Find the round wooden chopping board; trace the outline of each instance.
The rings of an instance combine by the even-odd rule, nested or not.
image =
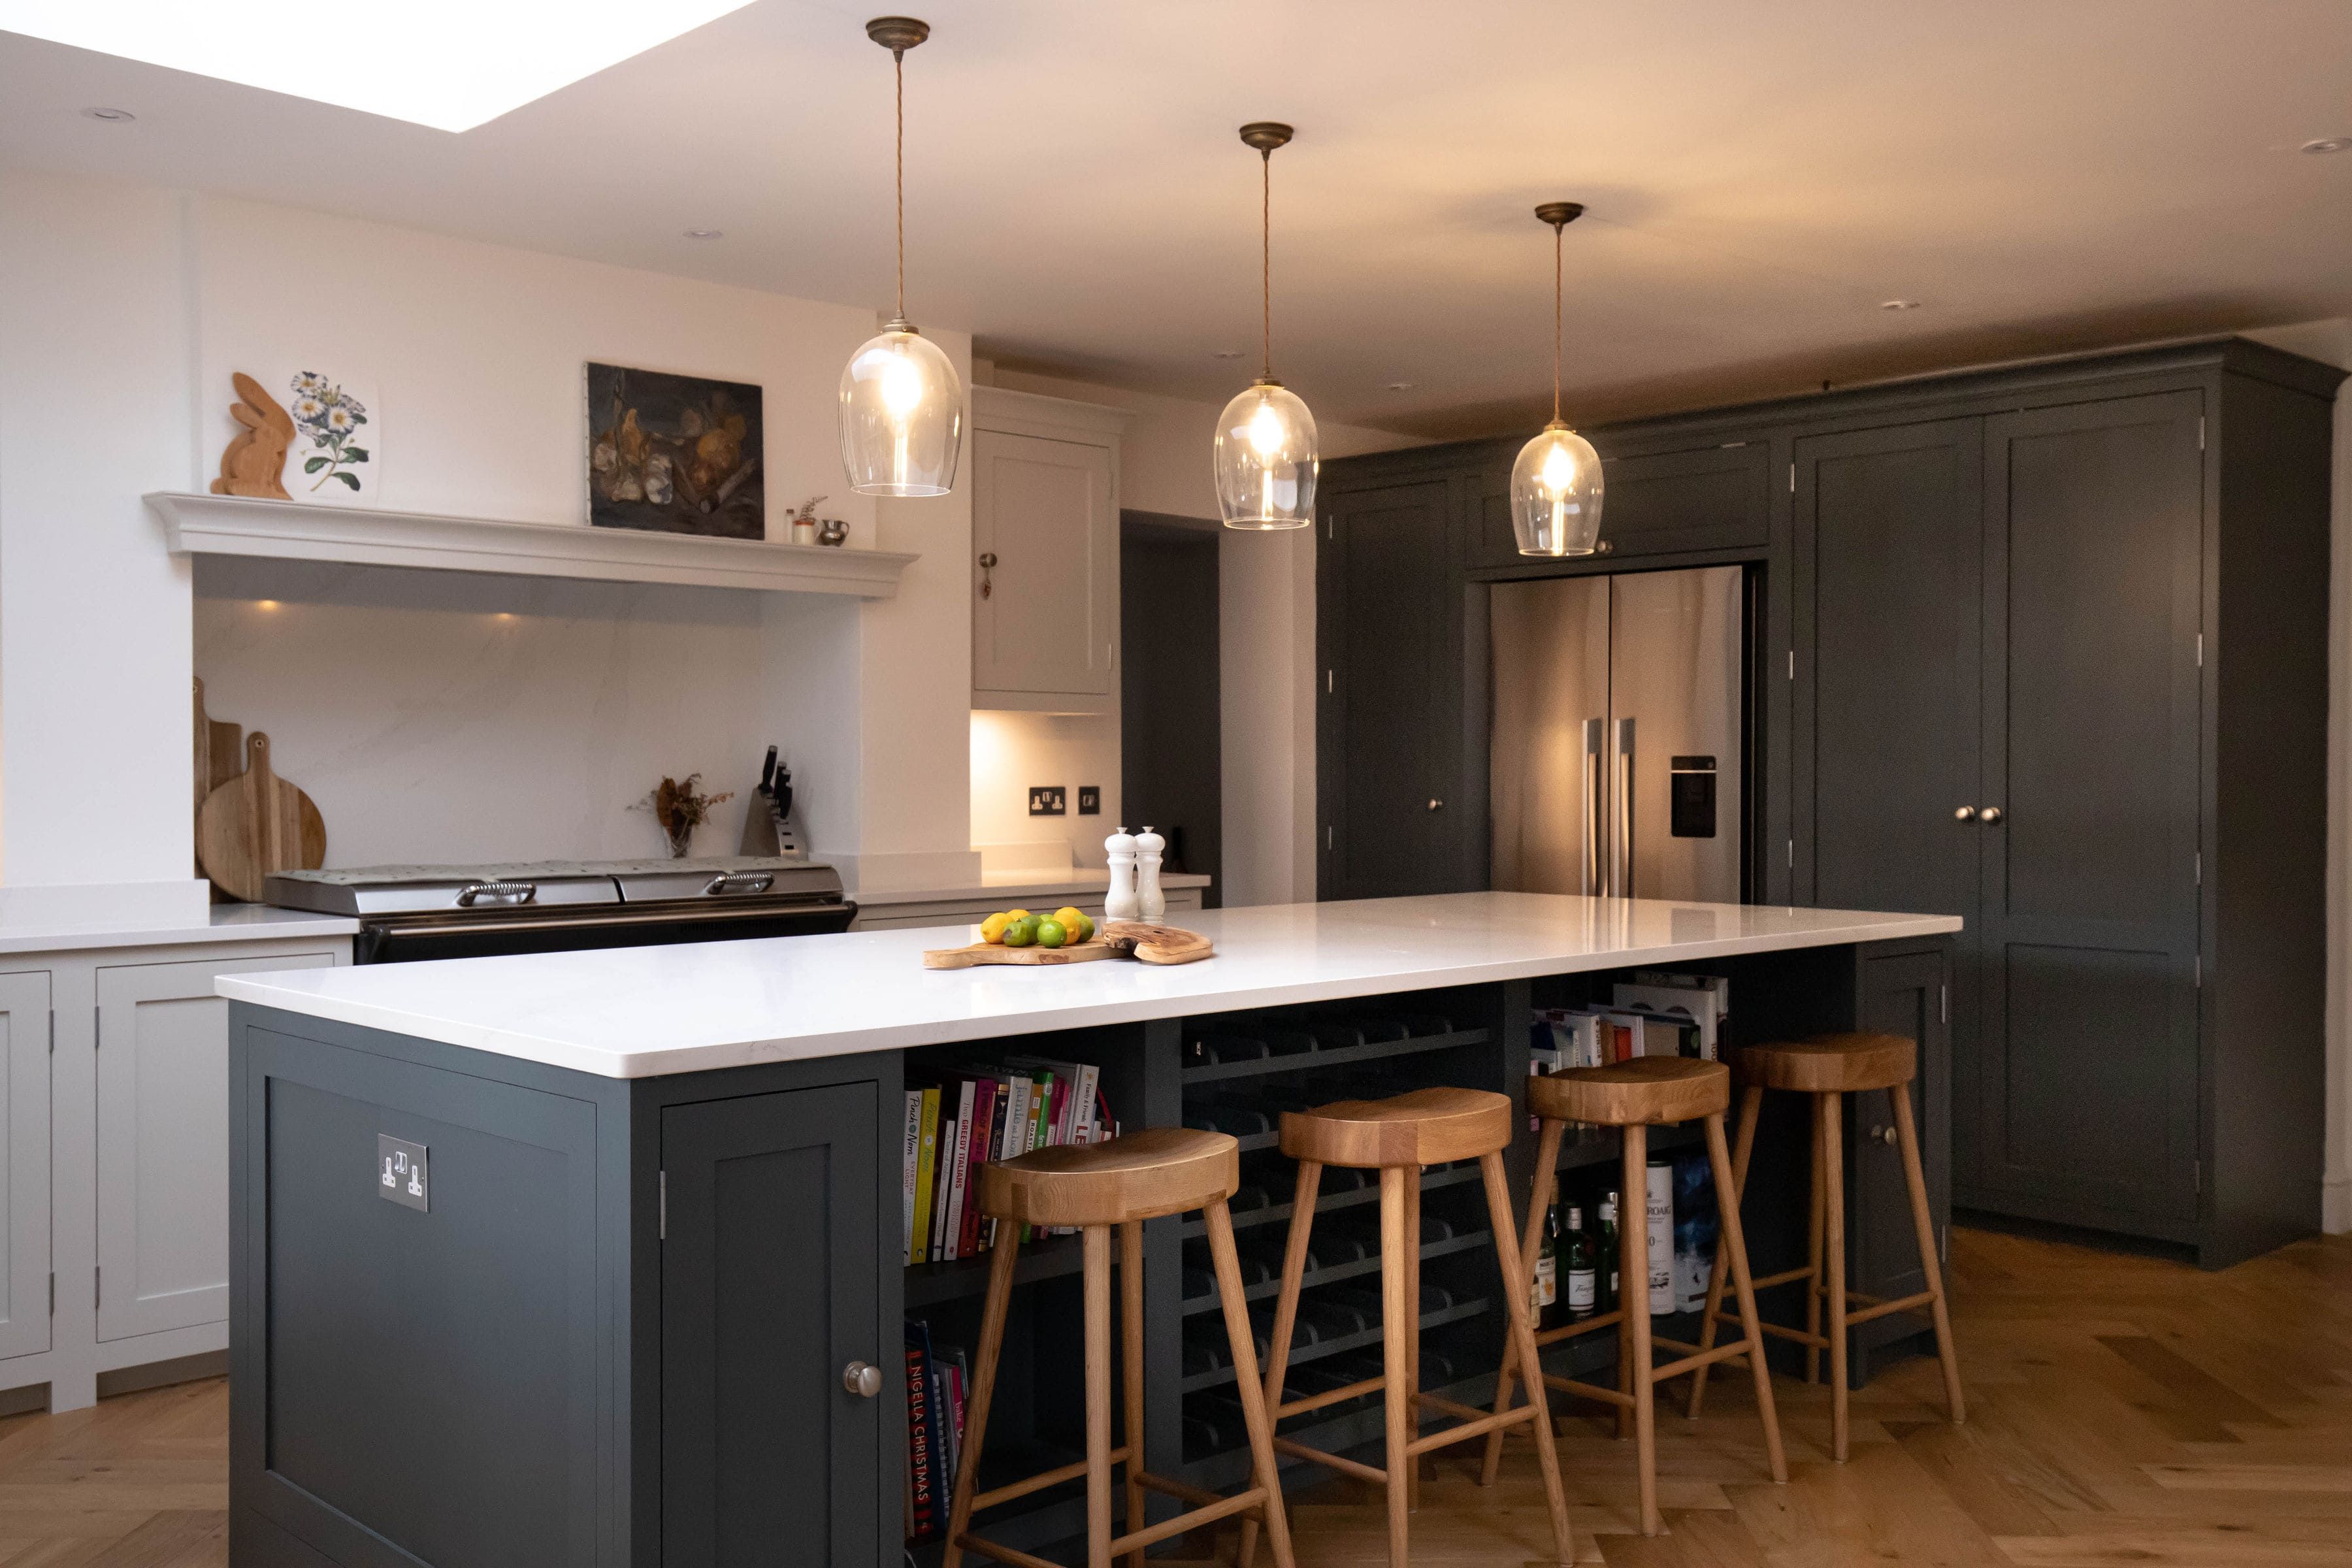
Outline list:
[[[233,897],[247,901],[261,901],[266,877],[278,870],[317,868],[324,864],[325,833],[322,817],[311,799],[301,789],[277,777],[272,770],[268,734],[257,731],[247,738],[247,770],[212,791],[199,812],[196,829],[198,856],[206,876]]]

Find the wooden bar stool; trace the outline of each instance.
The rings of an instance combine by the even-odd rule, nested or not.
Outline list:
[[[1276,1436],[1274,1448],[1386,1488],[1390,1568],[1407,1568],[1407,1514],[1418,1501],[1418,1458],[1426,1452],[1526,1422],[1535,1432],[1559,1563],[1573,1561],[1571,1529],[1543,1400],[1517,1411],[1488,1413],[1419,1390],[1420,1178],[1423,1167],[1472,1158],[1480,1163],[1512,1346],[1533,1354],[1528,1284],[1512,1231],[1512,1210],[1500,1154],[1512,1137],[1514,1111],[1508,1096],[1485,1091],[1440,1087],[1373,1101],[1341,1101],[1281,1117],[1281,1148],[1297,1163],[1297,1189],[1265,1373],[1264,1405],[1274,1421],[1381,1391],[1385,1402],[1385,1467],[1376,1468]],[[1383,1351],[1382,1374],[1285,1404],[1281,1397],[1322,1171],[1326,1164],[1380,1171]],[[1418,1432],[1423,1408],[1457,1418],[1461,1424],[1426,1436]],[[1251,1568],[1255,1531],[1244,1523],[1240,1568]]]
[[[1766,1090],[1808,1093],[1813,1100],[1808,1264],[1755,1281],[1759,1289],[1805,1280],[1806,1328],[1801,1331],[1768,1322],[1763,1331],[1807,1345],[1807,1382],[1817,1380],[1821,1352],[1826,1347],[1831,1363],[1833,1458],[1843,1463],[1849,1450],[1848,1332],[1851,1327],[1897,1312],[1927,1310],[1932,1318],[1950,1418],[1958,1425],[1966,1415],[1908,1089],[1916,1069],[1916,1047],[1912,1039],[1891,1035],[1850,1033],[1748,1047],[1736,1053],[1736,1064],[1744,1091],[1727,1219],[1744,1187]],[[1898,1141],[1927,1289],[1886,1300],[1846,1289],[1842,1098],[1845,1093],[1884,1089],[1889,1097],[1894,1134]],[[1719,1310],[1721,1250],[1702,1329],[1702,1343],[1711,1343]],[[1703,1373],[1692,1390],[1690,1415],[1699,1414],[1705,1388]],[[1823,1300],[1828,1304],[1828,1332],[1822,1331]]]
[[[972,1513],[1084,1476],[1087,1482],[1087,1568],[1108,1568],[1114,1556],[1128,1554],[1129,1568],[1144,1568],[1144,1547],[1235,1513],[1264,1522],[1272,1537],[1276,1568],[1293,1568],[1291,1547],[1227,1205],[1239,1184],[1238,1144],[1230,1135],[1188,1129],[1150,1129],[1094,1145],[1058,1146],[983,1166],[979,1193],[983,1215],[1007,1222],[998,1226],[943,1557],[944,1568],[956,1568],[966,1550],[1019,1568],[1054,1568],[1043,1559],[985,1540],[969,1530]],[[1143,1467],[1142,1220],[1202,1210],[1253,1458],[1251,1487],[1228,1497],[1150,1473]],[[1087,1457],[1080,1461],[974,1494],[1023,1224],[1082,1230]],[[1114,1226],[1120,1240],[1126,1443],[1111,1447],[1110,1242]],[[1148,1489],[1194,1505],[1188,1512],[1146,1526],[1142,1501]],[[1114,1465],[1125,1465],[1126,1533],[1112,1534],[1111,1477]]]
[[[1742,1339],[1724,1345],[1690,1345],[1653,1336],[1649,1309],[1648,1230],[1644,1211],[1648,1126],[1703,1121],[1708,1153],[1718,1191],[1735,1190],[1722,1120],[1729,1103],[1730,1074],[1722,1064],[1687,1058],[1644,1057],[1605,1067],[1571,1069],[1528,1079],[1528,1105],[1540,1121],[1535,1182],[1522,1254],[1531,1258],[1554,1191],[1559,1148],[1567,1124],[1574,1121],[1623,1129],[1619,1306],[1609,1311],[1533,1336],[1536,1348],[1620,1324],[1618,1386],[1611,1389],[1545,1373],[1541,1384],[1617,1406],[1622,1437],[1629,1411],[1636,1442],[1642,1531],[1654,1536],[1661,1529],[1656,1484],[1654,1394],[1655,1384],[1744,1354],[1752,1371],[1772,1479],[1785,1483],[1788,1474],[1736,1202],[1722,1205],[1722,1237],[1717,1262],[1718,1291],[1727,1253],[1745,1331]],[[1508,1409],[1512,1379],[1520,1367],[1539,1365],[1532,1352],[1505,1362],[1496,1394],[1496,1411]],[[1481,1481],[1492,1485],[1500,1464],[1500,1431],[1489,1438]],[[1687,1352],[1671,1363],[1653,1365],[1654,1343]],[[1531,1269],[1520,1289],[1523,1299],[1533,1287]]]

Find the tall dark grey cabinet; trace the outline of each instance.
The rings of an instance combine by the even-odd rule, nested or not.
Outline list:
[[[1416,496],[1452,565],[1423,637],[1449,638],[1426,692],[1397,689],[1412,668],[1389,647],[1378,726],[1324,728],[1325,897],[1480,885],[1484,821],[1461,812],[1449,843],[1351,846],[1351,823],[1402,821],[1421,800],[1481,795],[1485,585],[1532,574],[1742,561],[1752,564],[1752,897],[1821,906],[1934,910],[1965,917],[1949,996],[1955,1207],[2168,1242],[2218,1266],[2316,1229],[2321,1177],[2330,430],[2338,371],[2236,339],[1915,381],[1596,431],[1610,479],[1602,555],[1581,563],[1522,563],[1491,504],[1517,438],[1334,462],[1326,537],[1339,563],[1319,578],[1332,691],[1361,689],[1352,653],[1376,635],[1365,610],[1406,590],[1358,587],[1350,523]],[[1399,788],[1398,758],[1442,776]]]

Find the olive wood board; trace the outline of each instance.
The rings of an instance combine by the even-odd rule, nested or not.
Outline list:
[[[1160,964],[1187,963],[1214,955],[1210,939],[1181,928],[1141,921],[1110,921],[1098,927],[1097,935],[1087,942],[1058,948],[1009,947],[999,943],[979,942],[958,948],[926,951],[922,963],[928,969],[961,969],[980,966],[1053,966],[1130,956],[1145,963]]]

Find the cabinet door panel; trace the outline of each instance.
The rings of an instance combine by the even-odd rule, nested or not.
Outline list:
[[[976,691],[1105,696],[1111,689],[1116,581],[1116,520],[1112,512],[1110,450],[1103,447],[980,429],[974,434],[973,528],[975,555],[993,554],[997,563],[985,573],[988,596],[979,596],[982,574],[974,571],[972,685]]]
[[[1770,528],[1770,449],[1768,442],[1623,456],[1601,450],[1604,487],[1601,535],[1612,558],[1765,545]],[[1521,563],[1511,520],[1508,491],[1509,464],[1507,460],[1483,478],[1471,542],[1473,565],[1495,566]]]
[[[1989,1189],[2081,1205],[2085,1224],[2135,1215],[2187,1220],[2197,1214],[2197,825],[2199,821],[2199,635],[2203,471],[2198,428],[2202,397],[2193,392],[2103,401],[1998,417],[1987,422],[1986,795],[2005,818],[1981,834],[1985,903],[1981,940],[1986,978],[1978,1177]]]
[[[882,1557],[879,1439],[884,1400],[905,1386],[896,1349],[873,1342],[878,1319],[877,1091],[872,1085],[852,1085],[667,1107],[661,1115],[667,1232],[662,1258],[662,1523],[665,1561],[720,1565],[794,1563],[868,1568]],[[885,1394],[862,1399],[844,1388],[843,1369],[859,1360],[883,1369]]]
[[[1332,833],[1320,896],[1348,899],[1449,891],[1458,878],[1452,849],[1452,820],[1478,803],[1448,800],[1458,743],[1448,735],[1454,709],[1448,693],[1459,681],[1447,550],[1448,483],[1436,480],[1336,497],[1328,504],[1322,646],[1341,677],[1324,699],[1332,721],[1324,730],[1332,752],[1323,764],[1325,822]]]
[[[44,1351],[49,1346],[48,1279],[50,1249],[49,975],[44,971],[0,975],[0,1090],[6,1098],[0,1118],[7,1140],[5,1159],[0,1159],[0,1217],[6,1225],[5,1240],[0,1240],[0,1267],[6,1270],[0,1291],[0,1359]]]
[[[227,1196],[227,1001],[214,994],[214,979],[223,973],[331,966],[333,954],[322,952],[230,962],[205,961],[102,968],[99,973],[98,1126],[99,1336],[101,1341],[221,1321],[228,1318]]]

